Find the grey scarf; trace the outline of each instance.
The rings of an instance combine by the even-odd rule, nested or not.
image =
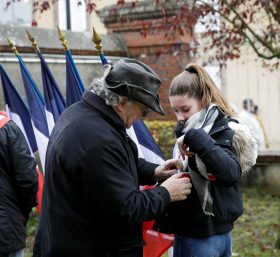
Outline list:
[[[203,211],[206,215],[210,215],[214,216],[213,211],[213,200],[210,194],[211,188],[211,184],[207,172],[205,165],[196,153],[195,156],[196,163],[199,173],[195,172],[189,166],[189,170],[193,185],[196,189]],[[198,129],[203,128],[207,134],[211,131],[213,125],[219,114],[218,108],[216,104],[211,103],[208,109],[204,108],[198,113],[189,118],[185,125],[183,132],[186,133],[189,129],[193,128]],[[186,156],[184,163],[184,170],[186,170],[188,163],[188,159]]]

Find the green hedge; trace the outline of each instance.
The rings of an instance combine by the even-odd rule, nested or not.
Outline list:
[[[176,141],[175,135],[174,131],[177,125],[177,121],[157,121],[159,120],[152,121],[148,121],[144,120],[144,122],[164,155],[166,159],[166,160],[172,158],[172,154],[174,145]]]

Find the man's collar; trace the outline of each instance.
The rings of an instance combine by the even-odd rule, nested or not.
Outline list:
[[[90,90],[86,89],[82,96],[82,100],[85,104],[91,108],[92,108],[99,112],[103,117],[105,119],[111,124],[118,129],[123,131],[126,132],[125,124],[117,113],[112,107],[107,105],[104,99],[103,99],[96,94]]]

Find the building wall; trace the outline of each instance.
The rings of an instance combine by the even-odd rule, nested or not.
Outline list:
[[[280,171],[279,173],[280,168],[280,164],[279,162],[277,163],[258,163],[253,167],[252,171],[247,174],[244,175],[241,180],[239,184],[243,187],[258,189],[265,192],[269,193],[273,195],[280,195],[279,187],[280,185]]]
[[[49,1],[51,8],[41,13],[37,10],[34,14],[34,18],[37,23],[37,28],[42,28],[55,29],[58,24],[61,29],[66,29],[66,0],[60,0],[57,2],[53,3]],[[76,31],[82,31],[89,30],[89,27],[91,27],[91,21],[88,22],[88,18],[91,19],[91,15],[86,14],[86,9],[84,1],[74,0],[70,0],[71,26],[71,30]],[[81,6],[78,6],[77,2],[81,2]],[[96,15],[94,12],[93,16]]]
[[[12,24],[15,26],[31,26],[32,18],[32,8],[31,3],[24,1],[26,0],[18,1],[11,1],[1,0],[0,3],[0,26],[3,24]],[[11,2],[7,9],[7,2]]]
[[[98,77],[102,77],[103,73],[103,68],[99,60],[99,57],[88,59],[91,63],[79,63],[86,60],[75,56],[73,56],[78,71],[80,75],[83,82],[85,88],[89,87],[93,79]],[[66,77],[65,56],[55,57],[43,54],[54,77],[64,97],[66,96]],[[25,101],[27,103],[24,89],[21,74],[20,67],[17,59],[12,54],[9,56],[6,55],[6,61],[1,60],[2,65]],[[41,71],[41,67],[38,56],[35,54],[26,55],[22,58],[34,81],[43,96],[42,82]],[[0,110],[5,110],[5,104],[2,89],[0,91]],[[115,64],[119,59],[118,57],[110,58],[109,56],[108,60],[111,64]],[[0,81],[0,88],[2,88],[1,80]],[[97,63],[92,63],[93,59]]]
[[[37,27],[42,28],[50,28],[48,29],[56,28],[56,25],[59,24],[59,19],[66,19],[66,16],[60,17],[59,3],[52,4],[50,0],[50,2],[51,8],[47,10],[42,13],[38,12],[35,12],[35,20],[37,23]],[[102,34],[107,34],[107,30],[104,24],[103,24],[95,11],[93,11],[90,15],[87,11],[85,18],[87,25],[87,30],[90,31],[93,25],[99,33]],[[107,6],[114,4],[118,3],[117,2],[116,0],[104,0],[96,2],[97,6],[97,10],[101,9]],[[125,2],[130,2],[133,0],[128,0]],[[82,5],[84,5],[84,1],[81,1]],[[64,1],[65,3],[65,0],[59,0],[60,2]],[[74,8],[82,8],[78,6]],[[68,1],[72,1],[74,0],[70,0]]]
[[[7,41],[5,34],[7,34],[18,51],[18,52],[42,94],[42,85],[40,60],[34,49],[31,45],[24,28],[16,26],[2,25],[0,28],[0,61],[6,71],[25,100],[25,95],[21,75],[18,59],[17,59]],[[64,32],[73,58],[85,87],[88,88],[94,78],[103,76],[103,69],[100,58],[91,40],[92,36],[90,32],[73,32],[68,30]],[[58,38],[58,34],[57,29],[52,29],[30,28],[29,30],[37,42],[41,52],[50,69],[53,74],[56,81],[64,96],[66,89],[66,66],[65,50]],[[103,50],[107,53],[106,57],[109,63],[113,65],[122,57],[126,56],[125,50],[119,40],[115,35],[102,35],[103,41]],[[5,108],[4,103],[3,93],[1,88],[0,93],[0,109],[3,110]]]
[[[60,16],[59,7],[59,3],[55,1],[55,5],[50,2],[51,8],[45,11],[41,14],[40,12],[35,12],[35,21],[37,22],[37,26],[40,28],[50,28],[48,29],[56,28],[56,25],[59,24],[59,19],[66,19],[66,17],[62,17]],[[107,29],[104,24],[100,19],[95,11],[94,11],[90,14],[87,12],[85,17],[87,25],[87,29],[85,29],[91,32],[93,25],[98,32],[98,33],[103,34],[107,34]],[[117,3],[117,0],[103,0],[101,1],[97,1],[96,3],[97,7],[97,11],[105,7],[107,7]],[[126,0],[127,3],[132,2],[134,1],[132,0]],[[81,1],[82,5],[84,5],[84,1]],[[64,1],[65,3],[65,0],[59,0],[60,2]],[[75,8],[81,8],[77,6],[76,6]],[[73,0],[69,0],[69,1],[73,1]],[[144,0],[140,0],[138,1],[142,1]]]
[[[143,29],[142,20],[149,21],[162,17],[162,12],[158,5],[147,2],[139,2],[134,10],[128,2],[121,8],[115,5],[102,9],[99,14],[107,29],[108,34],[120,35],[124,40],[128,57],[136,59],[143,62],[152,68],[159,76],[162,81],[162,85],[159,92],[162,106],[165,112],[166,116],[162,116],[152,111],[145,119],[171,120],[175,120],[176,118],[170,107],[168,95],[169,86],[173,78],[184,70],[187,64],[191,62],[192,58],[186,52],[182,55],[177,55],[177,53],[187,49],[189,43],[190,37],[189,35],[176,35],[176,40],[171,40],[166,37],[164,32],[159,32],[155,35],[147,34],[145,37],[139,33]],[[175,7],[174,3],[169,3],[168,10],[169,10],[168,19],[172,19],[173,11]],[[116,17],[112,17],[111,12],[111,8],[116,8],[117,12]],[[137,23],[132,23],[133,20],[137,20]],[[123,20],[117,19],[121,16]]]
[[[259,110],[263,120],[263,124],[270,143],[270,147],[275,148],[280,148],[280,105],[279,107],[280,99],[280,71],[278,70],[271,72],[269,69],[261,67],[260,58],[258,62],[257,56],[250,48],[247,53],[246,47],[244,47],[240,59],[228,62],[228,78],[229,100],[237,106],[240,111],[242,108],[242,101],[247,98],[251,98],[255,104],[259,106]]]
[[[101,20],[96,12],[92,12],[91,15],[91,27],[94,27],[98,33],[103,34],[107,34],[107,29],[103,22]],[[96,2],[97,6],[97,10],[99,10],[105,7],[107,7],[113,5],[117,3],[117,0],[104,0]],[[135,0],[125,0],[126,3],[135,2]],[[138,0],[138,2],[145,1],[143,0]]]
[[[54,6],[50,0],[49,5],[50,3],[50,9],[47,10],[42,13],[39,11],[34,12],[34,19],[37,23],[37,27],[40,28],[46,28],[50,29],[55,27],[54,22]]]
[[[162,82],[162,85],[159,92],[160,100],[162,106],[165,112],[165,116],[160,115],[152,111],[147,117],[148,120],[175,120],[176,116],[170,106],[170,103],[168,95],[169,87],[173,78],[185,69],[182,67],[181,62],[187,63],[189,62],[186,57],[179,60],[178,58],[171,54],[162,54],[159,58],[155,55],[149,55],[143,54],[135,58],[143,62],[152,68],[159,76]]]

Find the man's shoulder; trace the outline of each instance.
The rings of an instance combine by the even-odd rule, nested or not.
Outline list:
[[[85,149],[94,147],[102,146],[103,142],[108,141],[112,143],[118,141],[118,138],[121,137],[117,129],[112,126],[103,116],[98,113],[91,112],[89,113],[82,113],[78,116],[74,118],[67,115],[68,117],[58,121],[53,130],[50,138],[50,142],[51,148],[56,148],[59,152],[63,153],[72,152],[75,148],[75,152],[76,158],[83,153]]]
[[[109,122],[100,115],[97,113],[91,113],[89,114],[82,114],[78,116],[73,119],[67,121],[63,121],[57,124],[57,128],[56,130],[61,134],[65,135],[65,137],[72,137],[81,139],[86,137],[94,139],[94,138],[102,136],[103,137],[110,137],[113,132],[115,129]]]

